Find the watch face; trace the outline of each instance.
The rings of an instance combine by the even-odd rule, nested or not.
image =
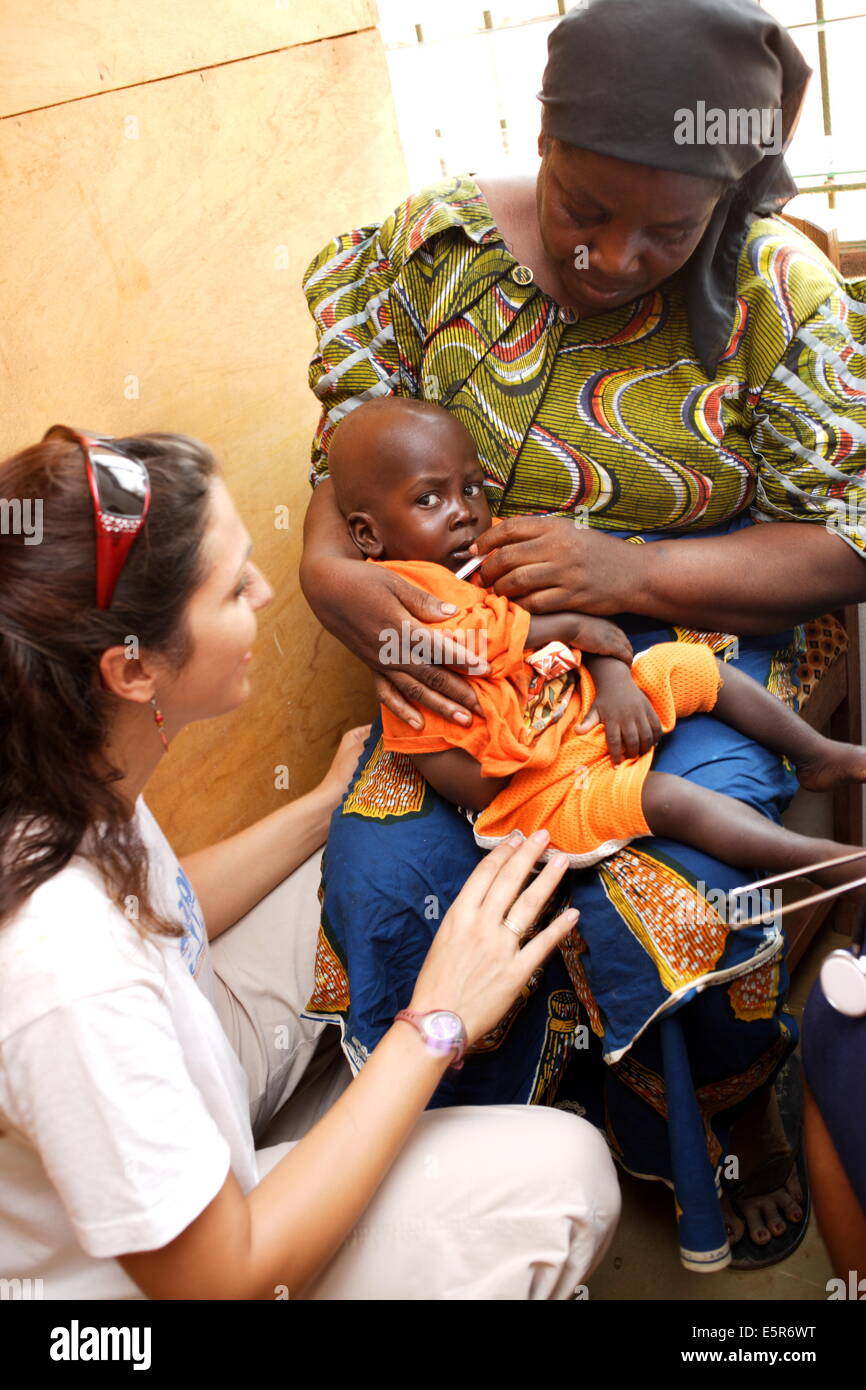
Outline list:
[[[461,1038],[463,1030],[462,1023],[457,1015],[448,1011],[438,1011],[428,1015],[425,1020],[425,1032],[431,1042],[454,1045]]]

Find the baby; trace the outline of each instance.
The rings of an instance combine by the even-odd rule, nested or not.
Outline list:
[[[607,741],[619,750],[623,728],[639,723],[669,733],[678,717],[706,711],[791,761],[803,786],[824,791],[838,782],[866,780],[866,750],[825,739],[745,672],[719,662],[706,645],[672,641],[651,647],[634,658],[626,634],[607,620],[571,611],[537,615],[485,588],[477,574],[471,582],[455,575],[472,558],[469,547],[492,523],[473,438],[453,415],[430,403],[389,396],[371,401],[349,413],[336,431],[330,452],[330,470],[336,498],[355,545],[368,560],[381,563],[457,608],[454,616],[429,625],[465,639],[488,661],[487,674],[470,676],[482,713],[469,728],[425,709],[422,731],[382,708],[385,747],[406,753],[436,791],[462,808],[475,811],[474,832],[478,844],[489,849],[516,829],[526,836],[543,826],[550,833],[550,850],[565,851],[573,868],[589,867],[640,836],[657,835],[692,846],[733,865],[781,872],[849,854],[859,847],[794,834],[737,800],[652,768],[654,750],[615,763]],[[863,873],[857,864],[836,866],[811,876],[828,885]],[[596,721],[596,702],[605,708],[605,724]]]

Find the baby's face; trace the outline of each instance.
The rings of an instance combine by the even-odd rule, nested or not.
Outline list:
[[[435,561],[455,572],[471,558],[467,547],[491,524],[490,510],[483,488],[483,475],[471,439],[455,442],[452,435],[448,440],[448,449],[424,450],[406,459],[400,476],[390,481],[376,508],[375,522],[383,547],[382,559]]]

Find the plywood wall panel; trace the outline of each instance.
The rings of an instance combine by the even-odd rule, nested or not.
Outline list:
[[[353,32],[376,24],[376,0],[218,0],[188,0],[142,4],[137,0],[45,0],[34,6],[31,0],[4,0],[0,13],[0,116],[12,114],[324,38]]]
[[[274,767],[290,768],[290,795],[308,789],[325,769],[340,730],[369,716],[374,706],[368,672],[317,626],[297,582],[310,442],[318,411],[305,379],[315,337],[299,285],[303,268],[329,236],[384,213],[405,195],[405,175],[388,94],[387,72],[377,31],[368,31],[41,111],[0,123],[0,169],[5,191],[0,234],[0,399],[0,447],[4,455],[34,440],[58,419],[119,435],[147,429],[170,429],[197,435],[215,448],[254,540],[255,556],[278,592],[262,619],[252,674],[256,693],[243,710],[181,734],[153,783],[153,808],[181,851],[228,833],[279,805],[287,794],[274,787]],[[276,506],[289,507],[289,530],[274,527]]]

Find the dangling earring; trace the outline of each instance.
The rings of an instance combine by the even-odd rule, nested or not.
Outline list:
[[[169,744],[164,730],[165,718],[161,711],[158,708],[156,696],[153,696],[150,702],[154,711],[154,720],[163,745],[164,752],[169,752]]]

